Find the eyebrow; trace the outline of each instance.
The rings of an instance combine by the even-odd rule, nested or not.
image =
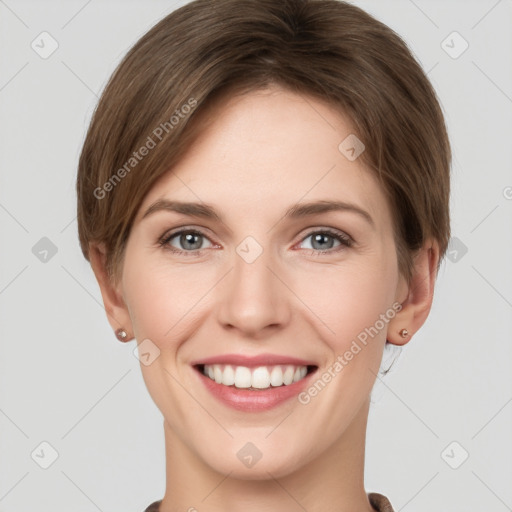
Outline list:
[[[358,214],[368,222],[373,227],[375,227],[375,222],[369,213],[365,210],[354,204],[341,201],[332,201],[322,200],[320,201],[297,204],[289,208],[285,213],[284,219],[298,219],[333,211],[346,211]],[[202,218],[214,220],[224,223],[223,219],[212,206],[205,203],[185,202],[165,199],[161,199],[152,204],[145,212],[142,218],[143,219],[156,212],[161,211],[170,211],[186,215]]]

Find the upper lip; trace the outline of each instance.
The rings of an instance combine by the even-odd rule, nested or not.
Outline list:
[[[283,365],[306,366],[316,366],[314,362],[294,357],[274,354],[262,354],[255,356],[248,356],[237,354],[224,354],[194,361],[191,363],[193,366],[200,365],[227,364],[236,366],[253,367],[266,366]]]

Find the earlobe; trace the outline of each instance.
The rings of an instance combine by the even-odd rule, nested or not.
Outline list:
[[[412,337],[420,328],[426,320],[431,308],[439,258],[439,251],[438,242],[431,240],[427,240],[421,249],[419,249],[415,255],[413,272],[408,287],[408,293],[406,298],[401,302],[402,308],[388,324],[387,339],[389,343],[396,345],[404,345],[410,341]]]
[[[107,318],[119,341],[128,341],[133,338],[133,332],[130,315],[120,290],[120,285],[113,282],[107,271],[106,260],[106,252],[104,244],[91,243],[89,246],[89,259],[100,289]],[[127,334],[121,338],[117,333],[122,331]]]

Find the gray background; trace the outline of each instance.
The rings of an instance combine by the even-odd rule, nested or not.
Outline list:
[[[0,0],[0,222],[2,237],[0,263],[0,512],[40,511],[140,511],[164,493],[164,453],[162,417],[146,391],[134,350],[137,342],[118,343],[107,322],[97,284],[88,263],[82,257],[77,241],[74,184],[78,156],[93,108],[111,72],[130,46],[156,22],[183,2],[157,1],[46,1]],[[406,40],[431,79],[441,99],[454,152],[452,196],[453,240],[439,275],[433,308],[427,323],[402,352],[392,372],[376,385],[368,429],[366,490],[386,493],[397,512],[441,510],[501,512],[512,509],[512,178],[511,167],[512,101],[512,4],[511,0],[449,1],[406,0],[386,1],[354,1],[394,29]],[[45,60],[30,45],[45,30],[60,46]],[[41,467],[52,462],[53,449],[59,456],[46,470]],[[466,40],[469,48],[458,56]]]

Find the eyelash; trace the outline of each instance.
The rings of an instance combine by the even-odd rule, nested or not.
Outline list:
[[[326,234],[340,242],[340,247],[325,250],[308,249],[311,253],[316,255],[321,254],[336,253],[352,246],[354,242],[352,238],[345,234],[328,228],[308,232],[301,240],[302,242],[313,235],[318,234]],[[209,240],[205,234],[195,229],[185,229],[163,235],[158,242],[161,247],[177,255],[194,256],[201,256],[204,249],[200,249],[188,251],[177,249],[169,245],[169,242],[176,237],[183,234],[192,234],[201,236]]]

